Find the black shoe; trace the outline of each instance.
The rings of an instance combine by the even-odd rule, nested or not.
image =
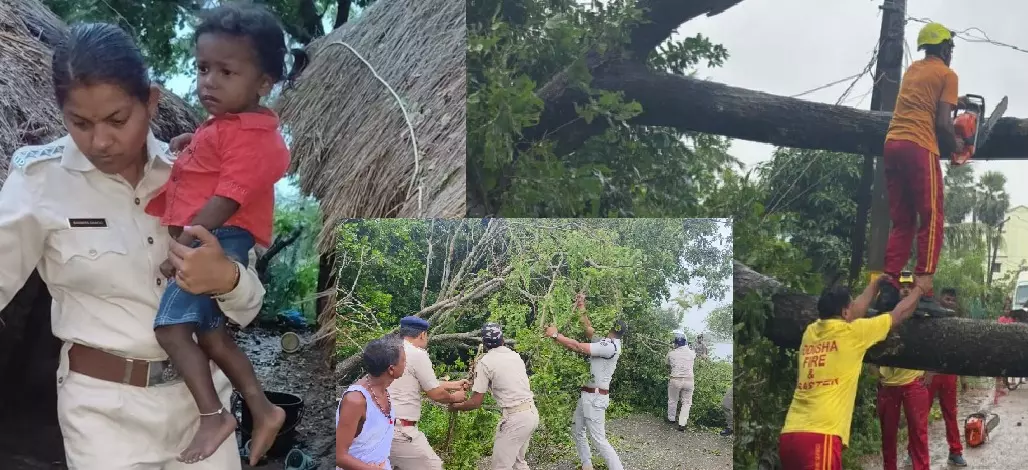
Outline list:
[[[878,313],[892,311],[898,303],[900,299],[899,289],[889,281],[881,280],[879,286],[879,291],[873,307]]]
[[[729,428],[724,428],[720,433],[721,436],[729,436],[733,435],[733,430]]]
[[[676,420],[674,420],[668,419],[667,422],[672,424],[676,424]]]
[[[957,312],[953,310],[945,308],[934,299],[934,297],[922,297],[919,302],[916,313],[922,316],[939,318],[956,316]]]
[[[684,432],[686,430],[686,426],[682,425],[679,425],[678,428],[678,430]]]

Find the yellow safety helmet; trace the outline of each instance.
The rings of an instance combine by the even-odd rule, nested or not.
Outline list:
[[[940,23],[927,23],[919,32],[917,40],[917,46],[918,50],[922,49],[924,46],[941,44],[945,41],[952,40],[954,33]]]

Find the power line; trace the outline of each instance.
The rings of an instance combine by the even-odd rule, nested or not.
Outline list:
[[[1015,45],[993,40],[989,36],[985,31],[977,27],[971,27],[959,31],[955,31],[955,36],[969,42],[978,43],[985,43],[997,46],[1008,48],[1021,53],[1028,53],[1028,50]],[[919,18],[908,16],[906,20],[926,24],[936,22],[929,18]],[[976,36],[969,34],[973,31],[979,32],[981,36]]]
[[[851,83],[847,89],[839,99],[836,104],[843,100],[852,90],[856,83],[865,75],[869,74],[877,59],[877,46],[872,52],[871,58],[868,63],[861,72],[845,77],[823,85],[789,96],[791,98],[796,98],[808,95],[812,93],[826,89],[850,81]]]

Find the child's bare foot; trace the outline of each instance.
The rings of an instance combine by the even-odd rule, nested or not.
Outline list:
[[[251,438],[250,447],[249,466],[256,466],[265,453],[269,450],[278,434],[285,421],[286,415],[283,409],[274,405],[267,412],[260,414],[255,413],[251,410],[254,424]]]
[[[190,444],[180,455],[178,460],[185,463],[195,463],[205,459],[214,453],[235,430],[237,422],[230,412],[223,410],[219,414],[207,416],[201,416],[199,427]]]

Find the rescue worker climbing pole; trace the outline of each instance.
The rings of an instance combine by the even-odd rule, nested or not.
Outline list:
[[[928,438],[927,434],[928,414],[931,402],[927,387],[928,379],[924,371],[882,366],[878,368],[879,380],[877,392],[877,409],[882,435],[881,440],[884,470],[897,470],[897,440],[901,407],[907,421],[908,444],[907,448],[914,470],[929,470]],[[914,277],[909,271],[903,271],[899,279],[901,299],[908,297],[914,286]]]
[[[915,286],[911,293],[896,305],[883,305],[891,311],[871,318],[864,318],[870,304],[877,296],[879,286],[892,282],[886,275],[871,282],[857,298],[851,300],[849,288],[842,286],[834,286],[823,290],[817,305],[819,319],[805,328],[798,354],[799,374],[796,387],[779,440],[779,452],[782,468],[793,470],[842,470],[842,448],[848,444],[858,382],[865,353],[873,345],[885,339],[890,329],[908,319],[916,308],[922,292],[920,286]]]
[[[476,363],[475,375],[471,397],[464,402],[449,405],[451,410],[466,411],[479,408],[482,404],[485,392],[490,392],[501,409],[501,418],[495,431],[491,469],[496,470],[529,470],[525,457],[532,434],[539,425],[539,415],[534,403],[534,395],[530,388],[530,383],[524,361],[518,353],[505,346],[501,326],[495,323],[486,323],[482,329],[482,341],[487,351]]]
[[[588,385],[582,387],[579,400],[574,415],[572,435],[583,470],[594,470],[591,461],[591,451],[587,440],[591,440],[606,463],[609,470],[624,470],[621,460],[607,439],[605,433],[605,413],[610,403],[609,394],[609,386],[622,350],[622,338],[627,332],[627,325],[621,320],[616,321],[605,338],[597,338],[585,309],[585,293],[579,293],[576,297],[576,307],[581,311],[581,319],[586,335],[592,342],[582,343],[561,335],[553,325],[546,328],[545,334],[553,339],[565,348],[589,358],[591,379]]]
[[[673,424],[677,422],[679,431],[685,431],[689,416],[694,390],[694,377],[693,368],[697,354],[688,347],[688,341],[683,333],[677,333],[674,342],[674,348],[667,355],[667,362],[670,367],[670,375],[668,389],[668,399],[667,420]],[[678,406],[681,402],[681,410],[678,414]]]
[[[924,25],[918,35],[917,48],[925,51],[925,58],[912,63],[903,76],[895,107],[885,140],[883,158],[892,227],[888,239],[883,270],[894,282],[883,286],[880,295],[883,304],[894,303],[900,286],[894,281],[909,260],[911,247],[916,233],[917,245],[916,281],[925,293],[917,310],[937,316],[954,314],[933,300],[932,282],[943,241],[943,180],[939,156],[950,158],[963,150],[964,142],[955,135],[952,115],[956,106],[966,104],[966,99],[958,99],[958,77],[950,67],[954,45],[952,32],[938,22]]]

